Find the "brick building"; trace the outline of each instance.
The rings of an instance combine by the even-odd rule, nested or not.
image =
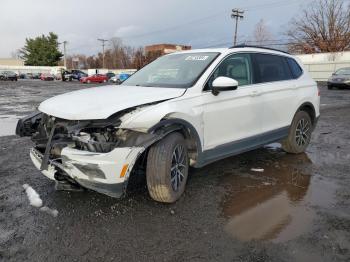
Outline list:
[[[163,55],[171,53],[178,51],[189,50],[191,49],[191,46],[182,45],[168,44],[155,44],[157,45],[153,45],[145,46],[145,50],[146,54],[151,53],[157,53],[161,55]]]

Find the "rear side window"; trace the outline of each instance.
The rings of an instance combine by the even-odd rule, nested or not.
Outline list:
[[[288,80],[293,78],[292,74],[286,61],[284,57],[282,56],[266,54],[252,54],[254,63],[254,77],[255,83],[261,83],[279,81]]]
[[[294,79],[295,79],[299,78],[302,74],[303,72],[301,68],[297,62],[293,59],[291,58],[287,58],[287,61],[291,71]]]

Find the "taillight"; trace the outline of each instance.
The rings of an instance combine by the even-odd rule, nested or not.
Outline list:
[[[320,89],[321,88],[317,87],[318,91],[318,96],[320,96]]]

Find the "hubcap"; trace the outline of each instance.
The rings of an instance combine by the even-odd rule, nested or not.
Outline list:
[[[181,145],[177,145],[174,150],[173,153],[172,157],[171,174],[171,184],[174,191],[178,191],[178,190],[183,182],[185,177],[184,177],[186,166],[185,148]]]
[[[310,125],[309,121],[303,118],[301,119],[300,119],[297,125],[295,136],[296,141],[298,146],[304,146],[307,142],[309,138],[309,135]]]

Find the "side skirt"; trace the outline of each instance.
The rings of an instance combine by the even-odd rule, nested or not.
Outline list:
[[[268,144],[279,141],[284,138],[288,136],[289,126],[285,127],[254,136],[229,143],[215,147],[215,148],[204,151],[200,154],[197,162],[195,167],[202,167],[211,163],[227,157],[243,153],[252,150],[256,149]]]

